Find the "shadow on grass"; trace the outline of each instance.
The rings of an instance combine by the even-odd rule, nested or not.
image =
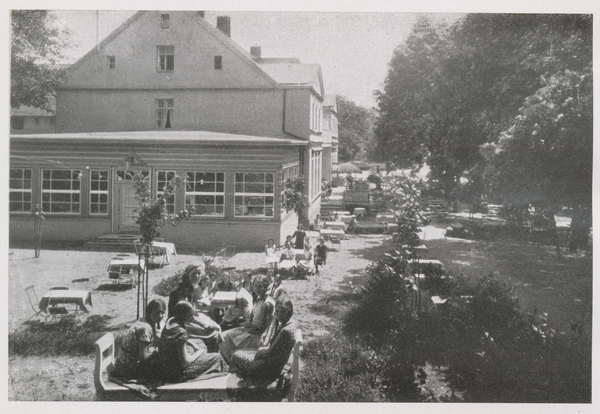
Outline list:
[[[130,284],[108,283],[104,283],[99,285],[94,289],[97,291],[109,291],[118,292],[130,290],[134,288],[135,287]]]

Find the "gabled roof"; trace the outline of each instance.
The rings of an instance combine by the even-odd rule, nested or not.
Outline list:
[[[334,113],[337,113],[337,95],[335,94],[326,94],[324,98],[323,105],[324,107],[328,107],[331,108]]]
[[[236,43],[228,36],[224,34],[218,29],[209,23],[202,17],[193,14],[197,13],[185,11],[185,13],[191,16],[193,20],[208,31],[208,32],[219,40],[252,67],[255,71],[259,73],[275,87],[277,83],[258,65],[254,61],[252,55]],[[109,42],[117,36],[141,16],[146,13],[150,13],[153,11],[138,11],[112,32],[104,39],[81,58],[67,69],[67,73],[75,69],[95,54],[97,50],[102,48]]]
[[[322,97],[324,93],[323,88],[321,65],[317,64],[289,63],[269,62],[269,59],[262,59],[268,62],[259,63],[259,66],[277,82],[285,86],[312,86],[315,90]]]

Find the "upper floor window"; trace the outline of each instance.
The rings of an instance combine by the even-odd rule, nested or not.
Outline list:
[[[116,65],[116,57],[114,56],[107,56],[107,63],[108,69],[115,69]]]
[[[217,55],[215,56],[214,57],[214,69],[222,69],[222,56]]]
[[[9,212],[31,212],[32,196],[32,169],[12,168],[10,170],[10,182],[9,186],[10,190],[9,199]]]
[[[158,71],[174,71],[174,46],[170,45],[171,46],[157,46],[158,66]]]
[[[42,211],[49,213],[80,213],[80,206],[81,170],[42,170]]]
[[[169,14],[161,14],[161,22],[160,27],[164,29],[169,28],[170,24]]]
[[[173,107],[174,99],[156,99],[156,128],[161,129],[167,129],[172,128],[173,116]]]

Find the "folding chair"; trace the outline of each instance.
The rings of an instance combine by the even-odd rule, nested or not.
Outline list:
[[[225,247],[220,250],[215,254],[214,259],[216,260],[218,259],[221,263],[222,266],[225,261],[228,265],[231,258],[235,255],[235,251],[236,247],[232,245],[230,245]]]
[[[78,279],[74,279],[70,282],[74,284],[85,283],[86,290],[88,288],[88,284],[90,280],[89,278],[76,278]]]
[[[43,316],[45,321],[46,321],[49,315],[47,312],[39,308],[39,300],[35,291],[34,286],[35,285],[32,285],[25,287],[25,290],[29,301],[32,308],[35,313],[26,321],[24,323],[28,322],[35,317],[39,316]],[[31,294],[35,299],[35,304],[32,299]]]

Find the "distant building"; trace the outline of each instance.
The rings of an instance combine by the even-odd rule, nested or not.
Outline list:
[[[54,112],[41,109],[29,106],[21,106],[18,108],[11,108],[10,115],[10,128],[11,134],[36,134],[55,133],[55,116]]]
[[[132,177],[135,170],[149,177],[153,194],[159,193],[175,174],[187,178],[187,185],[178,189],[167,208],[172,212],[194,206],[195,212],[192,222],[161,230],[162,236],[177,244],[200,249],[228,244],[250,249],[263,247],[269,237],[280,243],[297,225],[296,214],[283,211],[282,200],[285,180],[301,175],[305,177],[309,220],[314,220],[319,212],[323,157],[323,107],[324,91],[320,64],[301,64],[298,59],[263,59],[257,46],[249,54],[230,39],[230,18],[218,16],[216,29],[198,12],[141,11],[135,14],[77,62],[68,69],[66,81],[57,89],[56,134],[11,135],[10,240],[30,238],[30,211],[35,204],[41,204],[46,214],[44,238],[59,240],[86,240],[108,233],[140,231],[135,222],[136,203]]]
[[[337,95],[327,94],[324,99],[323,106],[323,171],[322,178],[327,181],[331,181],[332,177],[331,173],[333,169],[338,163],[338,148],[339,144],[338,121],[337,114],[338,108],[337,99]]]

